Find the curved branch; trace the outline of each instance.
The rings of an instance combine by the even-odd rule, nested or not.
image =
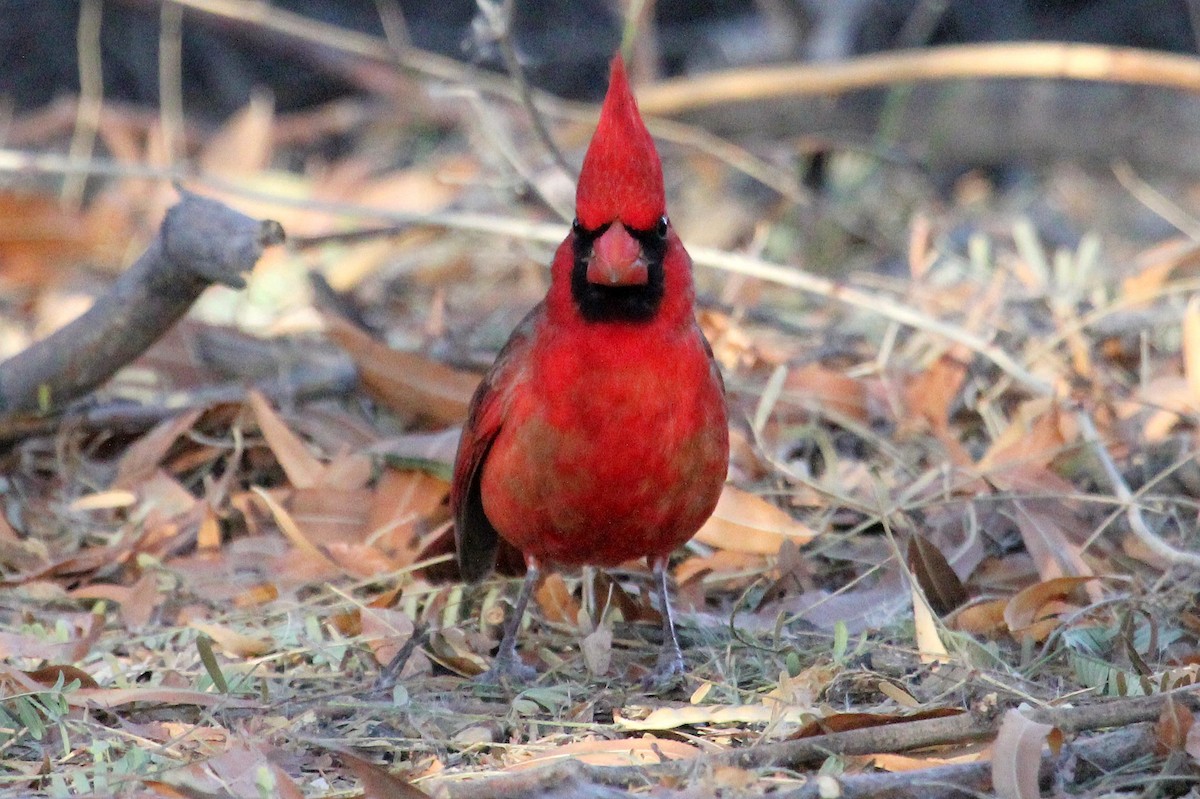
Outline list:
[[[84,315],[0,364],[0,416],[53,411],[100,386],[123,366],[135,359],[180,319],[209,285],[218,284],[239,288],[245,285],[241,274],[253,267],[266,246],[283,241],[283,230],[277,222],[254,220],[215,201],[185,192],[180,202],[169,210],[151,246]]]

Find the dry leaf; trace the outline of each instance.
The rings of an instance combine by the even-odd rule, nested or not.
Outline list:
[[[505,771],[520,771],[566,760],[575,760],[594,766],[641,766],[673,760],[689,759],[701,755],[701,750],[693,745],[674,740],[646,737],[633,739],[580,741],[556,747],[545,753],[506,767]]]
[[[799,545],[806,544],[817,535],[805,524],[794,519],[785,511],[760,497],[726,484],[713,514],[696,535],[696,540],[714,547],[746,553],[772,555],[777,554],[784,540],[790,540]]]
[[[390,773],[381,767],[341,749],[334,749],[338,756],[349,768],[362,784],[363,799],[429,799],[429,795],[412,785],[406,780]]]
[[[320,484],[325,472],[325,467],[311,452],[301,438],[293,433],[263,395],[258,390],[250,390],[248,396],[249,403],[264,437],[292,485],[297,488],[309,488]]]
[[[580,643],[581,653],[589,673],[593,677],[601,677],[608,673],[611,661],[613,635],[611,629],[601,626],[586,636]]]
[[[989,636],[1007,628],[1004,618],[1004,611],[1008,604],[1008,599],[995,599],[977,603],[963,608],[951,617],[948,622],[953,629],[972,634]]]
[[[581,608],[580,604],[574,597],[562,576],[556,572],[550,572],[541,582],[535,592],[534,597],[540,611],[548,622],[574,626],[578,621]]]
[[[1042,749],[1054,727],[1031,720],[1018,709],[1006,711],[993,748],[992,765],[992,787],[999,799],[1040,799],[1039,776]]]
[[[275,642],[235,631],[223,625],[212,623],[201,623],[193,622],[190,626],[211,638],[218,648],[230,656],[243,658],[263,656],[271,652]]]
[[[363,386],[379,401],[395,409],[441,424],[454,424],[465,419],[470,400],[479,381],[478,376],[457,370],[422,356],[392,349],[377,341],[348,321],[332,315],[324,315],[328,335],[351,356],[357,366]]]
[[[950,660],[948,652],[940,636],[934,613],[918,585],[910,582],[914,620],[914,633],[919,657],[922,663],[944,663]]]
[[[929,602],[931,609],[941,617],[949,614],[967,601],[968,595],[962,583],[940,550],[926,538],[918,533],[914,533],[910,539],[907,551],[907,561],[909,568]]]
[[[203,413],[203,409],[192,409],[162,421],[125,450],[118,463],[117,476],[111,488],[135,489],[139,482],[149,476],[156,470],[179,437],[192,428]]]
[[[721,705],[670,707],[660,707],[643,716],[627,715],[618,710],[613,711],[615,725],[621,729],[639,731],[666,730],[688,725],[715,724],[764,724],[774,722],[804,723],[819,712],[813,707],[796,707],[784,708],[777,704],[759,705]]]
[[[804,407],[822,407],[864,424],[869,421],[867,391],[862,381],[848,376],[844,373],[816,363],[810,363],[790,371],[784,381],[783,392],[780,398],[781,402],[798,403]]]
[[[359,613],[362,636],[380,666],[386,666],[413,634],[414,624],[408,614],[398,610],[383,608],[363,608]]]
[[[1016,637],[1028,636],[1040,640],[1035,632],[1041,633],[1041,630],[1035,630],[1032,625],[1047,618],[1053,611],[1047,607],[1062,608],[1061,603],[1079,588],[1094,579],[1094,577],[1058,577],[1035,584],[1024,589],[1009,600],[1004,609],[1004,619],[1011,633]],[[1051,619],[1051,630],[1057,623]]]
[[[1186,749],[1194,720],[1192,712],[1184,705],[1169,698],[1160,714],[1155,726],[1155,733],[1156,751],[1159,756],[1165,756],[1172,752]]]

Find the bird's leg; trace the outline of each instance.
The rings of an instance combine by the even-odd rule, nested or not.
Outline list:
[[[663,644],[654,670],[644,681],[647,688],[666,685],[685,672],[685,668],[681,649],[676,633],[674,619],[668,588],[667,561],[666,557],[657,557],[652,560],[652,568],[655,579],[655,585],[661,608],[663,627]]]
[[[536,561],[531,557],[526,557],[527,572],[511,617],[506,621],[502,638],[499,648],[490,668],[476,678],[479,682],[493,684],[504,681],[527,682],[536,677],[536,670],[521,662],[516,651],[516,641],[529,599],[538,581],[539,571]]]

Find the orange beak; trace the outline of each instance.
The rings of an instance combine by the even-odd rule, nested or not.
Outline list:
[[[597,285],[616,286],[644,285],[648,283],[648,266],[642,252],[642,246],[623,226],[619,221],[614,221],[593,245],[591,257],[588,262],[586,277],[589,282]]]

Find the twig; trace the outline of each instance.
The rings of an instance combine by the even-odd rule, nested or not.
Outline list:
[[[996,364],[999,368],[1035,395],[1052,394],[1052,386],[1025,368],[1001,348],[962,328],[933,318],[897,300],[872,294],[804,271],[797,267],[775,264],[749,256],[703,247],[689,248],[695,264],[755,277],[866,310],[909,327],[935,335],[964,346]],[[328,203],[294,199],[246,189],[218,179],[200,177],[207,185],[250,199],[377,220],[387,220],[399,225],[419,224],[492,235],[499,235],[557,245],[567,233],[563,226],[468,212],[441,212],[423,215],[388,211],[344,203]],[[57,171],[76,168],[58,156],[0,149],[0,171],[26,171],[32,169]],[[119,165],[99,162],[96,171],[122,169]]]
[[[1165,221],[1195,241],[1200,241],[1200,223],[1183,209],[1155,188],[1140,178],[1129,163],[1121,161],[1112,165],[1112,172],[1120,184],[1124,188],[1147,209],[1161,217]]]
[[[492,0],[480,0],[479,7],[491,25],[507,71],[514,84],[522,104],[526,109],[538,138],[560,168],[574,180],[579,174],[567,161],[551,135],[541,111],[534,101],[531,88],[525,76],[516,48],[512,28],[514,0],[502,0],[498,7]]]
[[[992,795],[992,765],[991,760],[973,763],[948,765],[907,772],[869,773],[814,780],[798,790],[777,794],[777,799],[815,799],[832,794],[842,799],[876,799],[881,796],[890,799],[975,799],[981,795]],[[1048,751],[1042,752],[1039,768],[1039,780],[1044,787],[1053,780],[1065,756],[1082,761],[1095,770],[1106,772],[1128,764],[1155,751],[1154,729],[1148,724],[1140,724],[1071,744],[1060,757]],[[1078,782],[1081,775],[1075,775],[1068,783]]]
[[[1051,395],[1052,387],[1048,382],[1030,372],[1002,349],[965,329],[933,318],[899,301],[874,295],[792,267],[778,265],[744,255],[707,248],[697,247],[689,250],[695,263],[758,278],[797,289],[866,310],[909,327],[939,336],[962,345],[986,358],[1034,394]]]
[[[1084,441],[1089,444],[1099,460],[1118,500],[1126,509],[1126,515],[1131,531],[1152,553],[1173,565],[1183,565],[1193,568],[1200,567],[1200,554],[1178,549],[1162,539],[1150,529],[1132,492],[1104,444],[1090,415],[1081,408],[1075,411],[1075,417]]]
[[[519,102],[523,101],[512,80],[434,53],[408,46],[398,53],[386,39],[341,28],[264,3],[232,3],[227,0],[170,0],[176,4],[219,19],[238,22],[357,57],[382,62],[395,63],[426,78],[468,85],[481,92]],[[672,121],[646,118],[647,126],[656,137],[695,148],[745,174],[794,201],[804,201],[804,191],[787,172],[758,158],[747,150],[696,127]],[[530,88],[531,101],[539,113],[591,124],[596,122],[598,111],[594,104],[572,103]],[[157,8],[161,0],[124,0],[135,5]]]
[[[182,201],[169,210],[151,246],[82,317],[0,364],[0,415],[52,411],[91,391],[148,348],[177,321],[208,286],[217,283],[239,288],[245,284],[240,274],[252,268],[265,246],[283,241],[283,230],[276,222],[253,220],[215,201],[184,192]]]
[[[741,69],[665,81],[642,89],[637,96],[643,113],[672,116],[711,106],[734,102],[774,100],[787,97],[840,94],[858,90],[910,83],[961,79],[1036,78],[1155,85],[1200,93],[1200,59],[1189,56],[1099,45],[1052,42],[948,46],[870,55],[835,63],[805,64]]]
[[[999,714],[963,714],[840,732],[647,766],[598,767],[576,762],[557,764],[540,769],[445,786],[451,799],[476,799],[526,796],[539,786],[548,786],[565,779],[577,778],[596,784],[621,787],[647,784],[662,778],[696,776],[718,767],[755,768],[802,768],[820,763],[832,754],[855,755],[908,751],[933,746],[960,743],[994,736],[999,726]],[[1200,711],[1200,695],[1195,685],[1157,695],[1109,701],[1075,708],[1045,708],[1028,711],[1027,715],[1037,722],[1052,724],[1066,733],[1109,727],[1122,727],[1157,718],[1167,701],[1179,702]]]
[[[374,691],[391,691],[405,666],[417,649],[425,645],[429,641],[430,631],[427,624],[422,624],[416,628],[388,663],[381,670],[373,686]]]
[[[75,127],[70,144],[69,157],[74,163],[86,163],[92,155],[99,126],[103,102],[103,85],[100,35],[103,7],[102,0],[85,0],[81,4],[76,36],[80,90],[80,97]],[[62,200],[70,205],[77,205],[81,200],[85,185],[85,173],[77,172],[68,175],[62,187]]]
[[[260,392],[275,404],[290,404],[301,400],[348,395],[358,383],[357,371],[347,357],[319,364],[303,363],[283,374],[251,383],[242,380],[206,387],[190,392],[179,392],[138,402],[115,400],[101,404],[85,402],[71,406],[59,413],[0,416],[0,451],[17,441],[41,435],[49,435],[62,428],[89,430],[111,430],[127,433],[142,432],[162,421],[192,409],[210,408],[218,405],[243,403],[250,388]]]

